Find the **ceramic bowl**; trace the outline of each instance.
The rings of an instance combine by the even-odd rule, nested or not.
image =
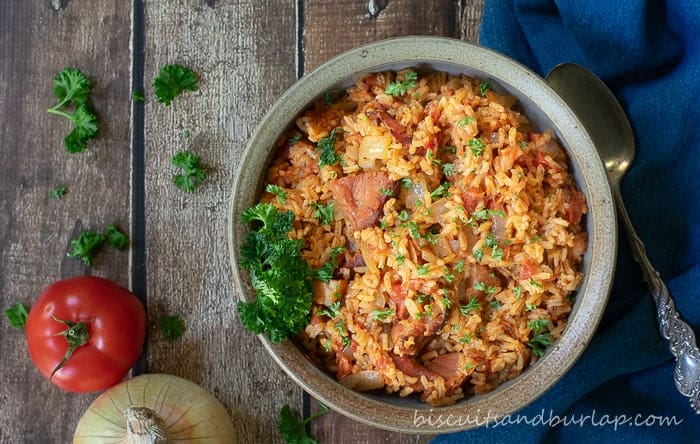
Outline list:
[[[247,230],[241,221],[241,212],[258,202],[264,184],[265,172],[274,154],[275,143],[285,129],[293,125],[295,117],[326,91],[350,86],[359,76],[371,72],[406,69],[436,70],[488,79],[496,89],[514,95],[538,130],[551,129],[569,155],[573,174],[588,203],[585,226],[589,234],[589,244],[583,266],[584,277],[566,328],[561,337],[544,356],[520,375],[487,394],[466,397],[452,406],[434,408],[414,398],[401,398],[397,395],[359,393],[345,388],[309,361],[290,340],[277,345],[260,336],[262,343],[282,369],[309,394],[338,412],[363,423],[389,430],[417,433],[443,433],[479,427],[494,419],[513,413],[537,399],[563,376],[579,357],[591,339],[604,310],[612,281],[617,245],[615,212],[604,168],[584,127],[564,101],[535,73],[504,55],[454,39],[430,37],[407,37],[377,42],[351,50],[333,58],[292,85],[270,109],[250,138],[236,178],[229,209],[228,236],[233,275],[241,299],[248,302],[255,296],[246,275],[239,265],[238,249]]]

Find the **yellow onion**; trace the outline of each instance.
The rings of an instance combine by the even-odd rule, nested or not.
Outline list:
[[[221,403],[208,392],[192,382],[175,376],[162,374],[146,374],[127,380],[109,389],[97,398],[79,420],[74,434],[73,443],[100,443],[155,444],[175,442],[218,443],[237,443],[237,439],[229,415]]]

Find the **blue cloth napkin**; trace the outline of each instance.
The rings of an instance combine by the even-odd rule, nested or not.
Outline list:
[[[638,145],[634,164],[622,183],[622,192],[631,217],[652,261],[668,284],[683,318],[700,333],[700,112],[700,2],[693,0],[646,1],[642,0],[487,0],[479,43],[513,57],[544,76],[556,64],[573,61],[598,74],[613,90],[630,118]],[[540,413],[548,425],[513,425],[481,428],[471,431],[437,437],[434,443],[483,442],[574,442],[661,443],[700,442],[700,417],[691,410],[687,399],[678,393],[673,383],[673,359],[658,331],[653,301],[641,279],[641,272],[631,256],[624,232],[619,232],[620,246],[614,285],[604,317],[591,344],[568,374],[542,397],[513,416],[536,422]],[[570,424],[551,427],[550,414],[571,420],[584,418],[584,425]],[[675,418],[674,425],[660,425],[660,418]],[[619,424],[631,416],[630,423]]]

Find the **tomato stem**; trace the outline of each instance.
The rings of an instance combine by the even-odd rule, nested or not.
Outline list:
[[[82,321],[74,322],[66,320],[62,320],[52,316],[55,321],[65,324],[68,328],[59,334],[64,336],[68,343],[68,348],[61,362],[51,371],[50,380],[57,371],[64,367],[76,349],[86,344],[90,337],[87,323]]]

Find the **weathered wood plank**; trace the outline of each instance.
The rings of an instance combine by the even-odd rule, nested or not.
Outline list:
[[[228,408],[242,442],[275,442],[281,439],[276,429],[278,411],[285,403],[300,408],[301,392],[283,373],[267,354],[255,336],[244,329],[235,311],[236,295],[231,276],[226,244],[226,209],[238,163],[249,136],[268,107],[296,78],[295,60],[296,38],[295,2],[274,0],[243,2],[231,0],[162,2],[146,0],[146,84],[150,85],[160,67],[172,63],[181,63],[194,69],[200,77],[200,91],[179,96],[170,108],[157,103],[150,87],[146,87],[146,163],[147,275],[149,315],[154,320],[165,314],[180,314],[187,324],[187,331],[179,342],[170,344],[153,330],[148,352],[149,371],[175,374],[191,380],[212,391]],[[193,194],[186,194],[172,185],[174,169],[169,162],[173,154],[186,149],[196,152],[210,171],[210,176],[204,185]]]
[[[406,35],[437,35],[463,39],[472,42],[476,42],[484,0],[441,0],[430,2],[415,0],[392,1],[382,0],[357,1],[345,0],[330,2],[319,0],[304,0],[303,5],[303,52],[304,68],[307,73],[331,57],[351,48],[380,39]],[[312,434],[321,442],[367,443],[394,442],[411,443],[426,442],[431,437],[388,432],[358,423],[335,412],[332,412],[311,423]],[[314,403],[313,410],[319,406]]]
[[[30,305],[47,284],[61,278],[82,274],[86,271],[80,261],[66,257],[70,240],[87,228],[101,230],[113,222],[128,231],[130,221],[129,188],[130,151],[129,146],[129,67],[130,3],[116,0],[95,2],[60,2],[42,1],[0,1],[0,129],[3,159],[0,166],[0,310],[20,301]],[[5,320],[0,322],[0,355],[3,363],[0,372],[0,443],[38,442],[69,443],[78,419],[95,395],[79,395],[63,392],[41,377],[28,357],[24,332],[13,330]],[[77,67],[87,74],[93,83],[92,102],[101,120],[100,136],[89,143],[89,151],[72,155],[64,150],[62,139],[71,129],[66,120],[45,111],[55,103],[52,81],[57,72],[68,66]],[[110,278],[125,286],[129,284],[128,253],[105,249],[88,273]],[[69,191],[62,200],[49,200],[48,193],[56,185],[65,185]]]

